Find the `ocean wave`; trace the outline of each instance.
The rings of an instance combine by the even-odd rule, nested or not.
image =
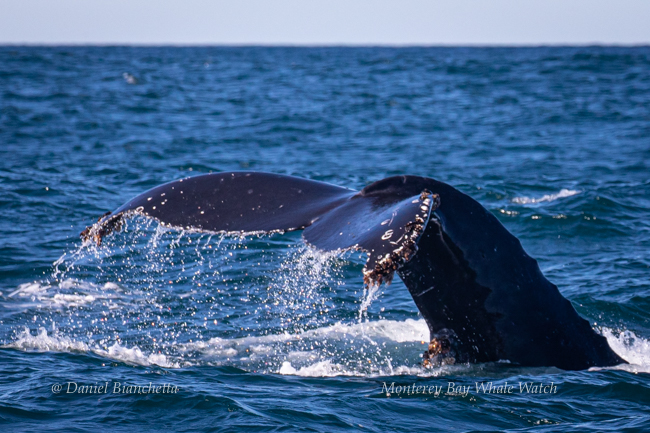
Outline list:
[[[94,343],[89,344],[60,334],[55,330],[49,333],[42,326],[34,336],[27,327],[18,333],[15,341],[1,347],[27,351],[77,353],[87,353],[127,364],[168,368],[179,368],[200,365],[232,365],[263,372],[310,377],[359,376],[367,377],[405,375],[436,376],[465,371],[472,366],[466,365],[443,366],[435,369],[423,369],[418,362],[393,364],[395,360],[413,355],[413,349],[428,340],[428,329],[424,320],[408,319],[404,321],[383,320],[351,324],[336,324],[298,333],[288,333],[227,339],[218,337],[203,341],[178,344],[179,354],[151,353],[136,346],[128,347],[119,343],[101,347]],[[604,327],[602,332],[615,352],[630,363],[608,368],[592,368],[592,370],[615,369],[638,373],[650,373],[650,340],[640,337],[628,330],[618,332]],[[391,355],[381,355],[381,351],[390,345],[403,344]]]
[[[54,332],[50,335],[45,328],[40,327],[34,336],[27,327],[23,331],[18,333],[16,340],[1,347],[6,348],[12,348],[26,351],[49,352],[78,353],[92,353],[101,357],[110,359],[130,364],[146,366],[156,365],[161,367],[170,368],[179,368],[181,364],[168,360],[167,355],[152,353],[148,354],[142,351],[139,347],[135,346],[129,348],[116,343],[110,346],[104,348],[100,348],[95,345],[91,345]]]
[[[538,198],[526,197],[525,196],[512,198],[512,203],[523,204],[532,204],[544,202],[551,202],[556,200],[562,198],[568,197],[576,195],[581,192],[577,190],[561,189],[558,193],[548,194]]]
[[[428,342],[428,328],[424,320],[407,319],[402,321],[380,319],[376,321],[347,324],[339,323],[295,333],[286,332],[277,334],[231,338],[216,337],[208,340],[182,344],[177,347],[190,358],[197,358],[210,365],[238,365],[243,368],[266,371],[272,373],[306,376],[363,376],[424,373],[419,364],[418,351],[413,351]],[[403,360],[413,358],[411,365],[402,365]],[[400,365],[393,367],[394,359],[400,359]]]
[[[126,343],[114,336],[128,331],[121,323],[128,320],[134,302],[140,306],[140,301],[127,296],[119,285],[111,282],[97,284],[71,279],[66,279],[58,283],[40,282],[23,283],[10,293],[7,298],[37,301],[37,310],[49,310],[57,313],[50,317],[52,329],[49,333],[44,327],[18,328],[14,340],[3,346],[28,351],[79,353],[87,353],[129,364],[147,366],[155,365],[166,368],[179,368],[197,365],[234,366],[249,371],[312,377],[400,375],[436,376],[467,367],[457,366],[426,370],[421,367],[419,356],[428,341],[429,331],[423,319],[387,320],[361,320],[362,316],[352,323],[336,322],[296,331],[260,329],[256,335],[208,338],[205,334],[176,333],[173,341],[153,326],[158,320],[155,315],[145,315],[145,325],[137,321],[128,329],[135,330],[136,336],[159,339],[155,346],[141,345],[140,340]],[[630,331],[603,328],[600,332],[606,337],[613,350],[630,363],[613,368],[634,372],[650,372],[650,341]],[[81,308],[96,316],[89,325],[100,323],[90,336],[59,331],[54,324],[61,311]],[[118,312],[106,315],[106,310]]]
[[[119,297],[116,293],[122,291],[117,284],[110,282],[100,285],[72,279],[66,279],[56,284],[51,284],[48,282],[38,281],[20,284],[17,289],[6,296],[9,298],[13,298],[17,300],[26,299],[39,302],[39,309],[61,309],[72,308],[90,305],[98,300],[104,300],[108,302],[108,308],[113,309],[117,306],[112,302]]]
[[[287,333],[237,338],[223,338],[217,337],[204,341],[162,345],[167,350],[173,346],[178,352],[174,354],[149,352],[137,346],[128,347],[119,343],[101,347],[97,342],[86,342],[61,334],[55,328],[49,332],[43,327],[38,328],[35,335],[27,327],[17,332],[15,340],[1,347],[28,351],[74,353],[86,353],[129,364],[145,366],[155,365],[166,368],[178,368],[199,365],[231,365],[245,367],[258,371],[265,365],[271,366],[266,372],[284,374],[294,374],[304,376],[354,376],[404,374],[416,374],[424,372],[418,364],[391,366],[391,355],[377,356],[389,341],[400,353],[400,360],[407,354],[413,355],[412,346],[423,344],[428,340],[428,328],[423,320],[408,319],[404,321],[383,320],[350,324],[337,323],[333,325],[297,333]]]

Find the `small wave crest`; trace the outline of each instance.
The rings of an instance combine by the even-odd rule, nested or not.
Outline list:
[[[307,376],[355,376],[409,374],[421,374],[425,372],[420,366],[419,352],[423,344],[428,341],[428,328],[424,320],[407,319],[403,321],[381,320],[348,324],[339,323],[296,333],[287,333],[226,339],[218,337],[205,341],[183,344],[181,350],[191,358],[200,359],[209,365],[238,365],[243,368],[283,374]],[[392,366],[396,362],[400,362],[396,367]]]
[[[178,352],[173,354],[163,352],[153,353],[136,346],[128,347],[119,343],[103,347],[96,343],[87,343],[58,333],[56,329],[49,333],[42,326],[34,333],[27,328],[17,333],[14,341],[1,347],[29,351],[73,353],[87,353],[127,364],[168,368],[192,367],[196,365],[235,366],[252,371],[309,377],[358,376],[368,377],[402,375],[436,376],[468,369],[467,365],[449,366],[427,370],[422,368],[416,355],[428,338],[428,329],[424,320],[407,319],[403,321],[383,320],[348,324],[339,323],[302,332],[232,338],[215,337],[204,341],[174,344]],[[601,332],[607,339],[612,349],[630,363],[608,368],[628,371],[634,373],[650,373],[650,340],[640,337],[628,330],[618,332],[604,327]],[[606,368],[592,368],[592,370],[603,370]]]
[[[87,353],[125,363],[146,366],[155,365],[166,368],[177,368],[198,365],[231,365],[254,371],[305,376],[355,376],[407,374],[432,374],[420,367],[417,352],[428,337],[428,328],[423,320],[408,319],[404,321],[383,320],[349,324],[340,323],[303,332],[233,338],[216,337],[203,341],[176,343],[161,347],[160,353],[149,352],[137,346],[128,347],[119,343],[101,347],[101,343],[81,341],[61,334],[55,328],[50,332],[41,327],[33,331],[26,327],[16,333],[15,340],[1,347],[29,351],[73,353]],[[172,354],[166,352],[172,345],[177,352]],[[403,363],[406,358],[414,358],[412,363]],[[399,359],[400,365],[392,366]]]
[[[110,309],[116,308],[115,300],[120,289],[117,284],[110,282],[100,285],[72,279],[66,279],[56,283],[50,283],[41,281],[37,281],[20,284],[17,289],[7,295],[7,298],[12,298],[17,301],[24,300],[29,300],[38,303],[39,310],[72,308],[90,305],[96,301],[103,300]]]
[[[512,203],[523,204],[533,204],[545,202],[550,202],[554,201],[558,199],[572,196],[576,195],[580,193],[580,191],[567,189],[562,189],[557,193],[544,195],[538,198],[526,197],[516,197],[512,199]]]
[[[155,365],[167,368],[177,368],[181,365],[177,362],[169,361],[166,355],[153,353],[149,354],[144,353],[141,349],[136,346],[129,348],[116,343],[110,346],[102,348],[82,342],[73,339],[64,335],[60,335],[55,331],[49,334],[45,328],[40,327],[34,336],[27,327],[17,334],[16,340],[3,346],[5,348],[11,348],[28,351],[49,352],[80,353],[92,353],[99,356],[131,364],[146,366]]]

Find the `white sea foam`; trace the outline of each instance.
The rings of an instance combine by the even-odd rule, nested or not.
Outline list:
[[[268,351],[269,344],[311,340],[318,341],[325,341],[348,340],[357,338],[374,339],[386,339],[398,343],[428,341],[428,328],[424,320],[407,319],[403,321],[383,320],[350,324],[339,323],[293,334],[287,333],[227,339],[216,337],[204,342],[186,343],[183,347],[187,350],[210,350],[212,354],[224,354],[230,356],[236,355],[242,350],[246,351],[263,352]]]
[[[411,366],[401,365],[394,368],[391,366],[381,368],[369,373],[363,373],[346,365],[337,363],[333,363],[329,359],[295,369],[290,361],[284,361],[278,373],[284,375],[293,375],[307,377],[324,377],[347,376],[367,376],[371,377],[380,376],[408,375],[431,376],[437,376],[450,370],[454,367],[446,366],[435,369],[425,369],[419,366]],[[458,366],[454,368],[458,371]]]
[[[430,375],[438,373],[424,370],[420,365],[416,355],[422,344],[428,341],[428,329],[424,320],[408,319],[404,321],[384,320],[347,324],[340,323],[296,333],[287,333],[226,339],[217,337],[206,341],[201,341],[179,345],[181,352],[197,354],[194,358],[213,365],[226,365],[241,364],[243,368],[260,369],[281,374],[307,376],[370,376],[400,374],[421,374]],[[402,365],[392,366],[392,358],[401,359],[413,358],[413,365]]]
[[[324,361],[317,362],[314,364],[305,366],[298,369],[293,367],[290,361],[284,361],[279,371],[280,374],[287,375],[293,375],[311,377],[329,377],[341,375],[354,375],[351,371],[347,370],[345,366],[340,364],[333,364],[329,359]]]
[[[98,355],[127,363],[146,366],[155,365],[167,368],[180,368],[180,363],[169,360],[167,356],[163,354],[157,353],[146,354],[141,349],[136,346],[129,348],[116,343],[113,344],[113,345],[105,349],[94,349],[93,352]]]
[[[565,189],[561,189],[558,193],[545,195],[539,198],[523,197],[516,197],[512,199],[512,202],[519,204],[532,204],[544,202],[551,202],[561,198],[569,197],[580,193],[580,191],[574,190]]]
[[[149,352],[136,346],[128,347],[119,343],[103,346],[93,342],[84,342],[61,334],[55,329],[48,333],[45,328],[39,328],[37,334],[33,336],[27,328],[18,333],[15,340],[4,347],[26,350],[77,353],[91,353],[101,357],[130,364],[146,366],[156,365],[166,368],[177,368],[194,365],[238,365],[243,368],[281,374],[313,377],[354,376],[412,375],[436,376],[457,373],[467,369],[467,365],[447,366],[437,369],[423,369],[414,355],[414,350],[420,350],[422,342],[428,342],[428,329],[425,321],[408,319],[404,321],[384,320],[348,324],[338,323],[301,332],[231,338],[216,337],[203,341],[173,344],[175,354]],[[638,336],[630,331],[619,332],[605,328],[601,331],[614,351],[630,363],[610,368],[626,370],[635,373],[650,372],[650,340]],[[401,360],[413,357],[410,363]],[[386,354],[388,348],[396,350]]]
[[[95,297],[91,295],[76,295],[56,294],[51,300],[53,304],[59,305],[63,307],[78,307],[84,305],[90,304],[95,301]]]
[[[41,327],[38,331],[37,335],[32,335],[27,327],[18,334],[16,340],[4,346],[5,347],[43,352],[88,352],[90,349],[88,345],[82,342],[75,341],[68,337],[57,335],[49,335],[46,329]]]
[[[48,284],[37,282],[33,282],[29,283],[20,284],[17,289],[8,295],[9,298],[16,297],[30,297],[34,296],[38,297],[45,293],[51,286]]]
[[[117,284],[109,282],[103,285],[99,285],[71,279],[67,279],[54,286],[45,282],[32,282],[19,285],[17,289],[8,295],[9,298],[21,299],[25,298],[41,302],[39,308],[54,308],[58,309],[67,308],[72,308],[91,304],[99,300],[111,300],[119,297],[115,294],[121,291],[120,287]],[[56,291],[71,291],[76,293],[53,293]]]
[[[27,327],[19,333],[16,340],[2,347],[22,350],[44,352],[93,353],[99,356],[131,364],[147,366],[152,365],[156,365],[167,368],[176,368],[180,367],[179,363],[170,361],[164,354],[146,354],[141,349],[136,346],[129,348],[116,343],[109,347],[102,348],[82,342],[74,340],[66,336],[60,335],[55,331],[50,334],[42,327],[38,329],[37,335],[32,335]]]
[[[428,330],[424,321],[408,319],[404,321],[381,320],[374,322],[356,323],[348,325],[340,323],[295,334],[285,333],[281,334],[227,339],[215,337],[209,340],[175,345],[181,353],[172,356],[162,353],[148,353],[136,346],[128,347],[115,343],[110,346],[100,346],[96,343],[86,343],[61,334],[55,329],[49,333],[42,326],[34,336],[27,327],[19,332],[16,339],[3,347],[29,351],[77,353],[91,353],[106,358],[126,363],[146,366],[155,365],[167,368],[175,368],[197,364],[227,361],[235,364],[243,361],[264,364],[268,361],[276,361],[282,365],[279,369],[269,371],[284,374],[292,374],[304,376],[330,376],[347,375],[352,376],[386,374],[423,374],[422,368],[410,366],[398,366],[393,368],[389,358],[383,367],[366,368],[360,369],[359,365],[366,367],[367,357],[363,355],[364,349],[369,355],[368,346],[375,352],[382,340],[394,343],[420,343],[428,338]],[[353,341],[360,343],[361,356],[355,356],[356,352],[338,354],[339,362],[329,359],[328,349],[335,349],[338,343],[348,343]],[[183,357],[184,353],[198,351],[202,356],[196,361],[193,356]],[[308,350],[297,349],[298,343],[302,343]],[[314,350],[314,346],[323,349],[325,353]]]
[[[601,332],[607,339],[610,346],[615,352],[629,363],[613,367],[615,369],[619,369],[635,373],[643,372],[644,373],[650,373],[650,340],[638,336],[633,332],[626,330],[620,332],[616,332],[607,328],[603,328]]]

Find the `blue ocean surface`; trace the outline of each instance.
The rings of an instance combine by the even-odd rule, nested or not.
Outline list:
[[[650,415],[650,47],[429,48],[111,47],[32,47],[0,46],[0,415],[1,431],[324,431],[557,431],[649,431]],[[232,170],[266,171],[309,178],[356,189],[393,174],[425,175],[449,183],[482,203],[513,233],[560,291],[629,365],[569,372],[553,368],[523,368],[506,362],[422,368],[421,359],[429,331],[400,279],[372,294],[363,289],[363,253],[323,254],[305,245],[299,233],[233,237],[167,229],[142,217],[131,219],[100,246],[80,241],[79,233],[103,214],[156,185],[191,175]]]

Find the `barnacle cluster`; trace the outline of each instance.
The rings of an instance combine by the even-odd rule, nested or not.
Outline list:
[[[404,234],[397,242],[399,246],[392,251],[378,258],[373,267],[370,262],[370,258],[364,269],[364,283],[369,286],[383,283],[390,284],[396,270],[409,261],[412,256],[417,252],[417,242],[426,227],[430,213],[440,205],[440,199],[438,194],[434,194],[427,190],[424,190],[419,197],[420,206],[412,221],[406,224],[406,230]]]

